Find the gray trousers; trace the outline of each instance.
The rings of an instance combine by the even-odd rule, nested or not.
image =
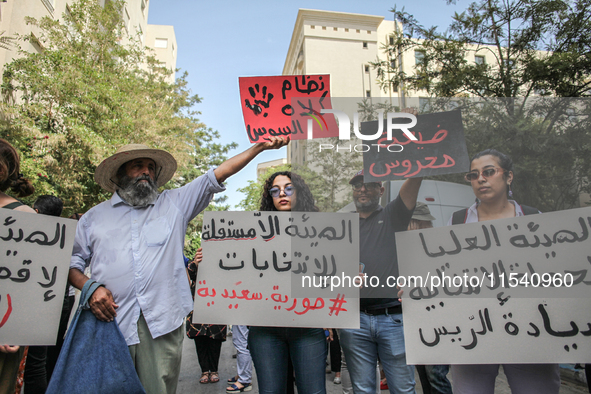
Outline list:
[[[558,364],[503,364],[503,369],[513,394],[558,394],[560,387],[560,373]],[[451,365],[452,381],[453,394],[494,394],[495,379],[498,374],[499,364],[479,364],[477,365]]]
[[[175,394],[177,388],[181,365],[182,348],[184,336],[184,328],[182,324],[175,330],[153,340],[142,313],[138,321],[138,332],[140,343],[128,347],[139,378],[147,394]]]
[[[237,350],[237,365],[238,381],[244,384],[248,384],[252,382],[252,359],[249,351],[247,347],[249,330],[245,325],[232,325],[232,333],[233,343]]]

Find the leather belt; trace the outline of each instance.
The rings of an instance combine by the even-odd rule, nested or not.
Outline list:
[[[401,305],[397,305],[390,307],[386,308],[368,309],[362,309],[361,312],[373,316],[378,315],[393,314],[402,313],[402,310]]]

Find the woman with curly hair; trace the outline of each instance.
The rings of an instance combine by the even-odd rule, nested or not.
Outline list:
[[[26,212],[35,213],[34,210],[5,193],[9,188],[17,197],[25,197],[30,195],[34,192],[34,188],[30,182],[20,173],[20,158],[15,148],[4,139],[0,139],[0,208],[9,209]],[[25,348],[23,347],[0,344],[0,394],[13,394],[15,391],[20,363],[23,358]]]
[[[251,326],[248,341],[249,348],[255,366],[260,393],[278,394],[286,393],[287,388],[289,359],[292,360],[297,388],[299,394],[325,393],[325,364],[327,348],[324,330],[320,328],[278,327],[269,327]],[[260,207],[260,211],[283,211],[318,212],[319,210],[314,204],[314,199],[307,185],[300,176],[292,172],[285,171],[272,174],[265,182],[263,188]]]

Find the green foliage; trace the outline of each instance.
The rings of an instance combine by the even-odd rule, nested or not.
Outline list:
[[[591,19],[591,2],[587,0],[547,0],[525,1],[480,0],[471,4],[466,11],[453,16],[454,21],[446,32],[438,32],[435,27],[425,28],[411,15],[402,10],[391,9],[396,19],[402,23],[403,31],[393,32],[393,44],[382,47],[391,59],[399,53],[414,58],[414,52],[419,51],[424,54],[422,62],[407,72],[402,72],[386,60],[372,63],[377,70],[378,80],[384,89],[404,84],[408,90],[425,91],[431,96],[446,97],[468,94],[478,97],[526,97],[534,93],[564,97],[591,97]],[[476,52],[490,55],[494,61],[478,64],[473,59]]]
[[[57,20],[45,17],[39,20],[28,18],[27,22],[37,27],[41,33],[38,37],[22,36],[18,38],[19,57],[5,67],[2,90],[8,121],[0,123],[0,136],[10,141],[21,151],[24,174],[33,181],[37,194],[55,194],[65,201],[65,214],[84,211],[111,196],[94,183],[94,172],[97,165],[120,146],[129,143],[140,143],[170,151],[180,164],[177,176],[167,187],[175,187],[192,179],[220,161],[233,145],[221,145],[213,142],[219,135],[200,122],[192,107],[201,100],[187,89],[187,73],[170,83],[172,72],[162,67],[141,44],[138,38],[127,35],[120,13],[124,2],[117,0],[107,2],[103,9],[95,0],[80,0],[70,5],[70,11]],[[43,50],[38,53],[30,53],[21,49],[22,43],[33,39]]]
[[[316,204],[322,212],[335,212],[352,201],[351,187],[348,183],[353,174],[363,168],[362,154],[354,151],[349,152],[349,146],[355,146],[355,140],[345,141],[335,137],[306,141],[307,157],[306,167],[307,173],[301,170],[316,200]],[[321,149],[321,144],[331,144],[335,149]],[[337,151],[337,145],[342,148]]]
[[[393,32],[393,44],[383,48],[391,59],[399,53],[414,57],[415,50],[424,53],[423,59],[412,72],[405,73],[393,68],[390,62],[377,60],[373,65],[377,69],[378,81],[384,89],[400,85],[432,98],[425,110],[434,112],[462,108],[468,153],[473,154],[488,148],[494,148],[511,156],[515,165],[514,193],[518,201],[547,211],[578,207],[581,192],[591,192],[589,177],[591,166],[591,102],[591,19],[591,0],[553,0],[519,1],[480,0],[471,4],[466,11],[454,16],[454,22],[444,34],[434,28],[424,28],[408,12],[392,10],[404,27],[403,32]],[[474,61],[475,53],[488,55],[495,61],[479,64]],[[459,176],[452,175],[436,179],[459,180]],[[572,97],[568,101],[559,97]]]

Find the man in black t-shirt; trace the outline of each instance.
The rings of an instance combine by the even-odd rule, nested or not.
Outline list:
[[[374,394],[378,383],[376,379],[376,365],[378,356],[383,367],[391,393],[415,393],[414,367],[406,365],[401,305],[398,300],[395,279],[398,275],[395,232],[407,230],[415,205],[422,178],[413,178],[405,181],[397,198],[382,208],[378,203],[384,191],[381,182],[363,183],[363,171],[359,171],[349,182],[353,188],[353,199],[360,218],[360,262],[367,277],[361,290],[360,309],[360,329],[341,329],[339,334],[355,394],[365,393]],[[395,278],[387,283],[388,277]]]

